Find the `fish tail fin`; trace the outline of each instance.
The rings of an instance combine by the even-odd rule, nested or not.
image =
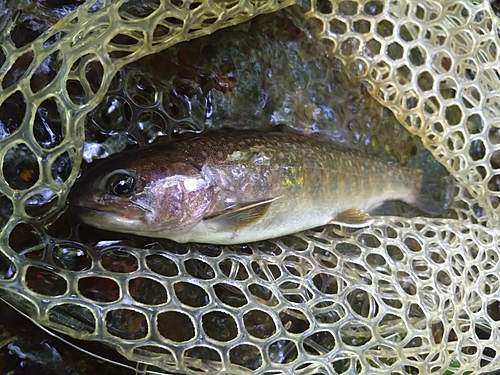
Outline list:
[[[452,197],[452,178],[447,172],[445,167],[437,161],[434,158],[430,152],[426,152],[415,159],[413,163],[421,172],[421,181],[419,190],[415,200],[412,204],[419,209],[428,214],[434,216],[438,216],[444,213],[449,208]]]

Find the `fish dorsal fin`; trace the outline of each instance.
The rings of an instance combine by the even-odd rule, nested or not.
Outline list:
[[[355,208],[350,208],[338,214],[334,219],[329,222],[331,223],[349,227],[358,228],[365,227],[371,224],[374,220],[370,215],[359,209]]]
[[[259,220],[268,210],[272,202],[282,197],[277,197],[270,199],[242,205],[236,205],[207,217],[204,220],[206,224],[218,230],[236,230],[247,226]]]

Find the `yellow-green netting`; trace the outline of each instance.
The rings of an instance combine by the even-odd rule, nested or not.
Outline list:
[[[185,85],[167,100],[166,87],[172,83],[159,77],[143,76],[135,61],[163,50],[176,52],[178,67],[183,65],[180,43],[294,4],[290,1],[157,1],[88,1],[26,43],[11,38],[19,22],[15,10],[3,14],[0,61],[0,296],[41,324],[79,339],[105,341],[131,360],[155,366],[158,370],[182,373],[335,374],[410,374],[481,373],[498,369],[499,292],[498,207],[500,202],[499,97],[500,75],[498,70],[499,22],[488,1],[320,1],[300,4],[291,11],[296,29],[310,36],[311,50],[294,49],[294,41],[285,47],[308,61],[311,72],[301,77],[292,57],[280,70],[291,69],[289,87],[296,86],[293,96],[283,92],[273,112],[259,114],[271,122],[285,122],[301,131],[319,131],[354,144],[367,143],[373,153],[384,153],[383,138],[404,160],[411,140],[395,128],[396,118],[409,132],[417,136],[454,178],[453,205],[443,218],[381,216],[370,227],[352,231],[330,226],[288,237],[240,246],[177,245],[170,242],[111,236],[89,230],[86,238],[77,238],[78,227],[64,228],[59,217],[66,204],[66,197],[79,172],[83,155],[88,159],[107,156],[103,149],[122,149],[127,141],[114,126],[94,153],[88,134],[122,118],[102,115],[118,97],[131,108],[129,121],[138,124],[146,143],[158,136],[204,128],[187,118],[195,108],[168,107],[183,95],[195,95]],[[334,85],[345,85],[344,115],[337,118],[308,96],[326,98]],[[213,96],[232,91],[233,80],[221,70],[219,76],[210,76],[203,84],[219,87]],[[373,97],[359,99],[352,89],[361,82]],[[163,67],[160,53],[140,62]],[[220,126],[221,111],[210,109],[214,128]],[[234,120],[245,107],[242,103],[234,113],[224,107],[227,117]],[[369,114],[377,118],[376,129],[363,123]],[[286,51],[254,39],[279,56]],[[321,128],[329,121],[339,121],[342,126]],[[239,37],[247,29],[240,25],[232,37]],[[272,81],[261,78],[269,91]],[[361,106],[365,114],[351,115]],[[303,114],[288,110],[303,107]],[[257,67],[258,57],[248,58]],[[241,92],[252,93],[252,85]],[[237,88],[231,98],[237,100]]]

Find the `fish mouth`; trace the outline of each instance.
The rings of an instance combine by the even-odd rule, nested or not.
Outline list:
[[[123,207],[119,210],[112,209],[113,207],[108,206],[104,209],[74,204],[70,205],[71,212],[83,222],[92,226],[107,230],[117,231],[121,232],[126,231],[133,231],[138,229],[138,227],[145,224],[145,218],[149,211],[135,204],[130,204],[124,209]]]

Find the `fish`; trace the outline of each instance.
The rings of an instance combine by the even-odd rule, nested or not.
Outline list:
[[[211,132],[167,144],[154,145],[137,153],[125,153],[100,162],[74,187],[69,198],[71,210],[84,223],[105,230],[155,238],[165,238],[181,243],[192,242],[223,245],[249,243],[283,236],[332,223],[357,228],[367,226],[374,221],[368,213],[389,199],[403,201],[431,215],[440,215],[449,205],[449,183],[437,173],[413,166],[405,166],[368,155],[361,151],[340,145],[319,136],[298,134],[287,132],[237,131],[231,132]]]

